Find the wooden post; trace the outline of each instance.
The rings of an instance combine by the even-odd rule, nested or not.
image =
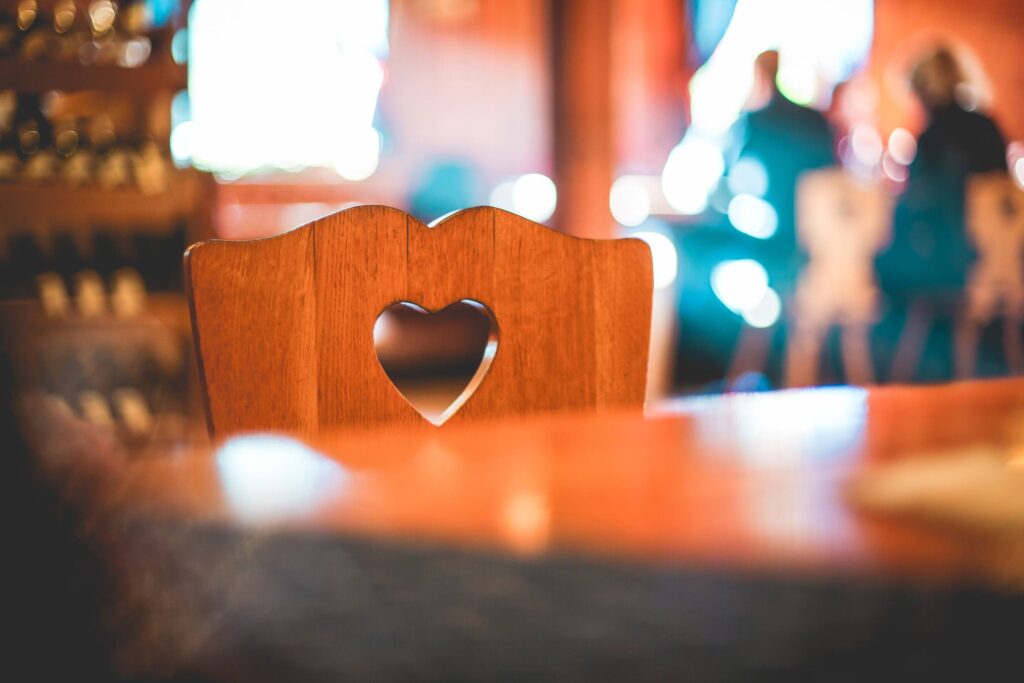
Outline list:
[[[608,238],[617,235],[609,207],[609,196],[614,168],[611,73],[612,30],[615,0],[551,0],[552,110],[553,168],[558,194],[558,206],[552,223],[555,227],[566,233],[591,238]]]

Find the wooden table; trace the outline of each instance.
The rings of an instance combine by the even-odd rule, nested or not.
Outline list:
[[[137,454],[128,460],[96,464],[87,495],[78,496],[85,525],[114,567],[119,593],[121,665],[125,671],[268,680],[296,677],[469,678],[725,678],[805,674],[855,680],[882,672],[894,675],[966,674],[1014,661],[1024,601],[988,584],[976,543],[940,528],[860,513],[847,501],[847,481],[864,468],[912,453],[943,452],[966,444],[1012,445],[1024,437],[1024,380],[1000,380],[925,388],[823,389],[683,400],[643,415],[560,415],[451,428],[330,434],[309,442],[278,435],[239,436],[214,448]]]

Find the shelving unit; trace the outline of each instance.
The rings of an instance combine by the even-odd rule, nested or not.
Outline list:
[[[71,305],[65,313],[47,316],[39,299],[33,297],[35,266],[27,267],[0,305],[0,326],[10,338],[4,341],[18,364],[17,371],[22,387],[60,395],[52,378],[54,358],[75,360],[68,376],[80,378],[73,393],[91,388],[110,399],[110,387],[131,386],[138,374],[119,374],[138,357],[153,358],[171,348],[181,353],[181,365],[172,378],[162,375],[146,380],[163,397],[170,396],[170,412],[175,424],[202,424],[192,349],[188,308],[176,275],[181,263],[181,230],[186,244],[211,237],[215,182],[208,173],[170,167],[169,142],[172,100],[188,86],[188,66],[174,62],[170,53],[171,35],[183,26],[190,0],[181,0],[178,18],[150,34],[159,46],[144,65],[132,67],[0,57],[0,89],[25,94],[59,93],[70,115],[78,119],[109,115],[123,150],[145,139],[155,139],[166,159],[164,190],[147,194],[131,175],[118,187],[102,187],[96,176],[77,186],[58,180],[0,182],[0,255],[13,270],[27,262],[1,247],[28,244],[42,255],[42,269],[57,271],[67,286]],[[144,310],[130,317],[118,317],[109,311],[100,315],[84,316],[75,305],[79,268],[105,272],[93,259],[100,236],[105,239],[115,235],[131,257],[127,264],[139,271],[154,290],[145,293]],[[56,237],[71,237],[77,257],[67,262],[84,264],[69,272],[54,255]],[[82,409],[80,395],[63,395],[74,412]],[[113,366],[97,368],[91,359],[99,356],[110,359]],[[53,2],[39,2],[40,12],[52,12]],[[111,282],[103,282],[101,296],[109,297]],[[0,0],[0,9],[9,9],[16,3]],[[86,12],[87,0],[78,1],[78,12]],[[145,277],[146,273],[159,273],[154,283]],[[151,409],[160,413],[162,405],[150,404]]]
[[[0,183],[0,240],[16,234],[48,235],[57,232],[91,233],[100,230],[105,232],[159,234],[185,226],[187,243],[212,237],[211,217],[214,183],[211,177],[190,169],[170,171],[166,191],[156,194],[145,194],[135,185],[106,189],[91,185],[72,186],[58,182],[23,181]],[[95,93],[113,100],[129,100],[150,134],[168,151],[171,99],[188,86],[188,67],[173,60],[169,52],[172,33],[184,23],[191,0],[180,0],[179,19],[158,30],[164,49],[153,54],[147,63],[133,68],[114,65],[87,65],[65,61],[33,61],[10,57],[0,59],[0,89],[23,93]],[[0,0],[0,9],[13,10],[17,3]],[[40,2],[40,10],[51,10],[52,3]],[[85,12],[85,0],[78,5],[78,12]]]
[[[0,228],[5,232],[46,232],[52,229],[89,231],[97,227],[121,233],[143,232],[150,233],[168,231],[183,220],[188,224],[190,238],[201,239],[207,236],[210,229],[203,210],[213,182],[207,175],[189,170],[175,172],[166,192],[150,196],[132,187],[109,189],[88,186],[72,187],[64,185],[20,182],[0,185]]]
[[[148,93],[167,91],[179,91],[187,88],[188,78],[187,66],[168,60],[132,68],[102,65],[84,66],[79,64],[58,62],[31,62],[13,59],[0,59],[0,90],[14,90],[20,92],[72,91],[93,90],[121,93],[127,92]]]

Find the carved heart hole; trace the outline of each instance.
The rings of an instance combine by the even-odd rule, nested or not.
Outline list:
[[[498,330],[493,314],[484,304],[465,298],[434,313],[412,302],[399,302],[385,309],[377,318],[373,331],[374,344],[378,360],[388,377],[406,400],[426,419],[436,425],[442,424],[460,409],[477,388],[487,373],[497,350]]]

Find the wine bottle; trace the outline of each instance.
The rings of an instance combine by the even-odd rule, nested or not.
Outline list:
[[[97,427],[105,429],[113,429],[114,422],[109,403],[104,395],[94,390],[86,390],[79,393],[78,398],[78,403],[83,418]]]
[[[50,50],[52,35],[41,20],[37,0],[20,0],[17,6],[18,52],[20,59],[32,61],[45,58]]]
[[[0,107],[3,111],[0,115],[0,182],[7,182],[15,180],[19,172],[20,164],[17,141],[15,118],[17,107],[16,97],[12,91],[2,91],[0,95]]]
[[[49,267],[54,271],[62,275],[70,284],[73,274],[89,266],[77,244],[74,235],[69,232],[61,232],[54,237],[53,242],[52,254],[49,260]]]
[[[94,235],[94,269],[105,279],[110,279],[116,271],[129,266],[129,257],[123,246],[123,235],[118,235],[110,230],[100,229]]]
[[[135,182],[142,194],[157,195],[166,191],[169,182],[168,171],[168,163],[154,139],[149,137],[132,151],[131,158]]]
[[[101,115],[93,119],[90,128],[90,139],[93,145],[97,159],[96,166],[96,181],[103,189],[113,189],[129,184],[131,177],[130,157],[126,149],[117,144],[117,137],[113,123],[109,117]]]
[[[117,19],[118,9],[117,3],[110,0],[92,0],[88,7],[88,15],[91,32],[91,40],[84,42],[80,50],[79,57],[83,64],[112,64],[117,62],[119,50],[119,42],[115,27]]]
[[[138,439],[144,437],[150,433],[153,428],[154,420],[148,404],[143,394],[133,387],[120,387],[113,392],[114,403],[123,427],[128,433],[129,438]]]
[[[102,316],[106,311],[106,296],[102,279],[93,269],[80,270],[75,275],[75,301],[80,316],[84,318],[90,318]]]
[[[152,43],[149,34],[152,28],[152,9],[148,0],[128,0],[123,6],[119,14],[119,25],[122,41],[120,45],[118,63],[122,66],[132,68],[140,66],[147,62],[152,52]]]
[[[117,317],[126,319],[139,316],[145,312],[146,304],[146,292],[142,277],[134,268],[126,267],[115,271],[111,278],[111,307]]]
[[[14,57],[17,53],[18,32],[17,23],[15,16],[5,9],[0,8],[0,59],[4,59]]]
[[[83,43],[88,40],[87,34],[80,25],[76,0],[57,0],[54,6],[53,15],[53,30],[56,35],[52,45],[51,52],[53,60],[70,61],[76,60]]]
[[[36,276],[39,300],[45,315],[50,318],[67,316],[70,311],[70,300],[65,282],[59,273],[50,271]]]
[[[58,159],[53,147],[53,129],[41,110],[39,98],[25,98],[25,116],[21,119],[18,129],[18,145],[22,161],[21,177],[28,181],[43,182],[54,179],[57,171]],[[19,107],[19,119],[21,116],[22,107]]]
[[[61,179],[67,184],[73,187],[83,185],[91,181],[94,171],[95,157],[88,145],[88,141],[83,132],[82,120],[71,118],[66,120],[57,133],[56,142],[58,153],[64,157],[60,172]]]
[[[8,294],[13,298],[25,298],[34,296],[34,280],[36,276],[51,269],[49,259],[35,235],[27,234],[17,234],[11,238],[8,244],[11,286]]]

